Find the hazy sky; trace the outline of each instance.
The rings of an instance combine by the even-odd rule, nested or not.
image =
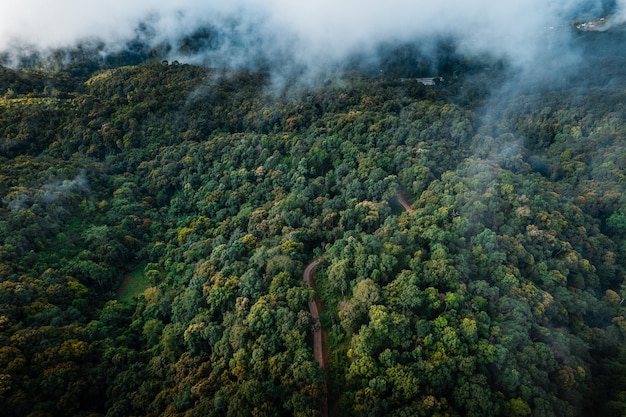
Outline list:
[[[98,38],[106,40],[112,47],[133,36],[138,23],[149,17],[156,30],[158,41],[168,40],[173,43],[191,29],[209,23],[219,28],[225,33],[221,56],[245,61],[247,54],[286,52],[302,63],[334,62],[353,52],[365,50],[380,42],[411,40],[434,34],[451,34],[457,37],[465,51],[490,52],[512,56],[522,63],[536,59],[546,45],[559,36],[558,28],[566,25],[583,6],[590,11],[603,0],[431,0],[425,1],[405,0],[110,0],[21,0],[3,2],[0,6],[0,51],[28,45],[43,49],[71,45],[80,40]],[[626,0],[617,0],[625,5]]]

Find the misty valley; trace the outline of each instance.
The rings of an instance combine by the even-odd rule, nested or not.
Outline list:
[[[96,42],[47,54],[27,53],[17,60],[5,55],[0,66],[0,402],[3,416],[234,416],[623,416],[626,410],[626,80],[623,30],[584,30],[568,27],[582,61],[553,55],[527,66],[501,56],[466,53],[454,38],[439,38],[428,47],[408,41],[383,44],[370,55],[353,54],[326,72],[313,74],[287,60],[263,60],[237,68],[186,62],[183,58],[219,44],[218,34],[207,28],[187,37],[176,52],[135,42],[113,54]],[[547,29],[542,41],[563,49]]]

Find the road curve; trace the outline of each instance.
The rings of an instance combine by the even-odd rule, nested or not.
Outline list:
[[[327,371],[326,355],[324,354],[323,331],[320,320],[320,316],[319,299],[317,298],[308,303],[310,313],[315,321],[313,336],[313,351],[315,360],[319,363],[322,368]],[[315,288],[315,282],[313,278],[316,266],[320,263],[320,260],[315,260],[309,263],[303,272],[303,279],[311,288]],[[321,399],[321,415],[324,417],[328,417],[328,398],[325,392]],[[327,381],[324,381],[324,391],[327,391]]]
[[[313,351],[315,360],[319,363],[321,367],[327,371],[326,355],[324,354],[323,331],[320,320],[319,297],[307,303],[311,315],[315,321],[313,336]],[[321,261],[318,259],[309,263],[303,271],[303,279],[311,288],[315,289],[316,285],[313,277],[315,272],[315,268]],[[403,207],[406,212],[411,213],[413,210],[410,204],[402,194],[398,193],[397,198],[398,202]],[[322,407],[321,411],[323,417],[328,417],[328,399],[326,395],[322,399]],[[328,383],[325,380],[325,385]]]
[[[322,335],[322,329],[320,321],[320,313],[317,298],[308,303],[309,310],[316,323],[315,326],[313,336],[313,347],[314,357],[322,368],[326,369],[326,364],[323,350]],[[316,266],[321,262],[316,260],[308,264],[303,273],[303,279],[311,288],[315,288],[315,282],[313,278]]]

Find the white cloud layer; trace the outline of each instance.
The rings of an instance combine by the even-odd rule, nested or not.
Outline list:
[[[617,3],[616,12],[611,21],[612,24],[621,24],[625,22],[626,22],[626,0],[618,0]]]
[[[603,0],[430,0],[426,1],[406,0],[131,0],[29,0],[7,1],[0,4],[0,50],[31,46],[42,49],[70,46],[81,40],[101,38],[113,47],[133,37],[138,23],[149,17],[156,30],[155,42],[179,39],[193,29],[208,23],[224,30],[226,41],[222,42],[219,59],[247,60],[252,55],[286,53],[302,64],[336,62],[351,53],[366,50],[381,42],[412,40],[431,35],[452,34],[459,40],[465,51],[488,52],[516,58],[520,63],[531,61],[540,56],[545,46],[564,35],[558,29],[566,26],[577,10],[589,9]],[[617,0],[625,5],[626,0]]]

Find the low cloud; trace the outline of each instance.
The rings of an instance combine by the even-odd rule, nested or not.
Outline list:
[[[616,6],[614,16],[613,14],[607,23],[611,26],[623,24],[626,23],[626,0],[618,0]]]
[[[568,23],[581,11],[601,10],[602,0],[571,0],[547,3],[542,0],[479,0],[475,1],[447,0],[420,2],[409,0],[344,0],[340,1],[328,0],[227,0],[214,1],[182,0],[174,1],[154,0],[91,2],[72,0],[22,0],[18,2],[5,2],[0,8],[0,50],[16,52],[26,49],[46,50],[73,46],[80,42],[99,40],[110,50],[123,47],[130,40],[137,38],[170,51],[170,59],[221,66],[243,66],[263,62],[277,62],[281,65],[291,64],[306,68],[334,65],[351,55],[372,52],[380,43],[401,42],[423,42],[439,35],[454,38],[464,54],[490,54],[506,58],[522,68],[544,57],[547,49],[566,45]],[[206,27],[213,29],[209,48],[191,53],[181,53],[179,48],[186,38]]]
[[[46,204],[56,204],[63,201],[63,199],[72,194],[77,193],[87,193],[89,190],[89,184],[85,172],[81,172],[71,180],[56,180],[47,184],[42,187],[41,201]]]

